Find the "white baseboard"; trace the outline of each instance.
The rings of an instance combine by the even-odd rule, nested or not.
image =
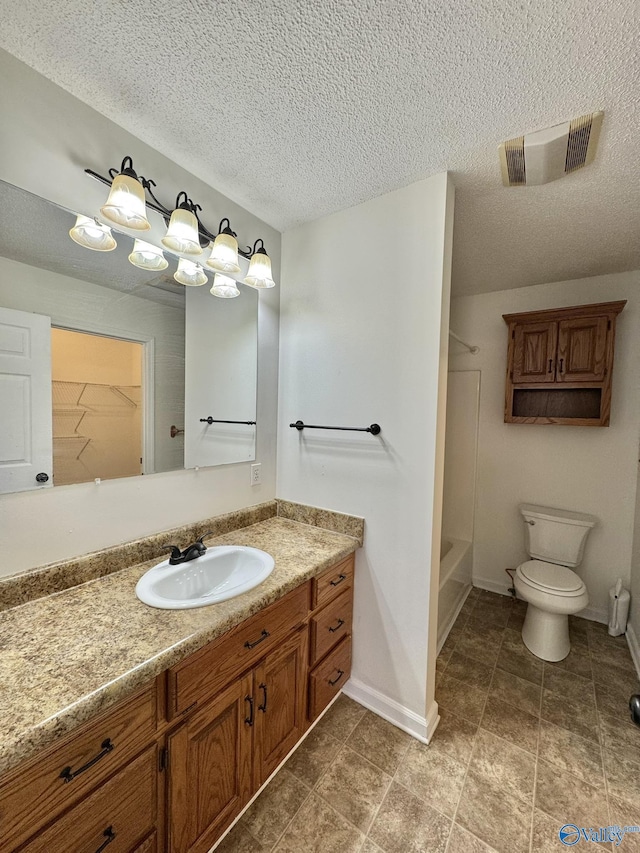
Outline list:
[[[588,607],[576,614],[580,617],[592,621],[604,624],[608,624],[608,613],[605,609]]]
[[[508,596],[512,595],[508,591],[506,584],[501,584],[493,580],[484,578],[472,577],[473,586],[502,595]],[[606,609],[591,607],[587,607],[577,615],[581,618],[605,624],[608,624],[608,613]]]
[[[507,582],[499,583],[494,580],[472,576],[472,586],[506,596],[511,597],[511,593],[509,593]]]
[[[351,678],[343,689],[344,694],[423,743],[428,743],[432,736],[439,721],[438,708],[437,703],[433,702],[427,717],[423,717],[376,690],[355,679]]]
[[[634,629],[631,624],[627,624],[626,636],[631,655],[639,678],[640,680],[640,643]]]

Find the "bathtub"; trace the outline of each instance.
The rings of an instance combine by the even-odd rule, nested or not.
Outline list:
[[[438,615],[438,654],[443,645],[471,588],[472,562],[472,542],[443,536],[441,546]]]

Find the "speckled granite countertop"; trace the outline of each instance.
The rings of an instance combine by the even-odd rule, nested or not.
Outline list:
[[[262,585],[234,599],[203,608],[181,611],[160,610],[146,606],[135,597],[135,584],[147,569],[161,560],[156,558],[0,613],[0,773],[5,772],[100,712],[115,704],[165,670],[300,584],[356,550],[360,542],[349,536],[279,517],[274,517],[205,541],[209,544],[233,544],[257,547],[270,553],[275,559],[275,570]]]

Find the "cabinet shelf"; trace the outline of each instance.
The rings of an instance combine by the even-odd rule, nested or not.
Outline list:
[[[505,422],[519,424],[544,424],[586,426],[609,426],[616,317],[624,308],[626,301],[620,301],[517,314],[502,315],[509,328],[509,340],[505,403]]]

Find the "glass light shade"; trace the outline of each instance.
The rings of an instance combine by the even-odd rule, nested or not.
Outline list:
[[[262,250],[258,250],[251,257],[248,273],[244,281],[244,283],[255,288],[271,288],[275,286],[271,271],[271,262],[269,256]]]
[[[82,215],[77,215],[75,226],[70,229],[69,234],[74,241],[84,247],[96,251],[111,251],[116,248],[117,244],[113,236],[109,227],[89,217]]]
[[[128,257],[129,261],[134,265],[142,269],[153,270],[163,270],[167,268],[168,262],[159,248],[140,239],[136,239],[132,253]]]
[[[113,181],[107,201],[101,210],[103,216],[114,223],[133,230],[144,231],[149,230],[151,226],[146,216],[146,210],[144,189],[137,179],[125,174],[119,174]]]
[[[181,258],[178,262],[178,267],[173,279],[186,286],[201,286],[207,283],[208,279],[201,265],[189,260]]]
[[[179,206],[172,213],[167,233],[161,241],[166,248],[180,253],[198,255],[202,253],[202,248],[199,241],[197,220],[192,212]]]
[[[236,239],[233,234],[221,232],[215,239],[212,248],[210,256],[206,263],[211,268],[222,272],[233,273],[239,273],[241,269],[238,263],[238,244]]]
[[[220,273],[216,273],[212,287],[210,291],[212,295],[222,298],[233,298],[239,296],[239,291],[234,280],[228,276],[224,275]]]

